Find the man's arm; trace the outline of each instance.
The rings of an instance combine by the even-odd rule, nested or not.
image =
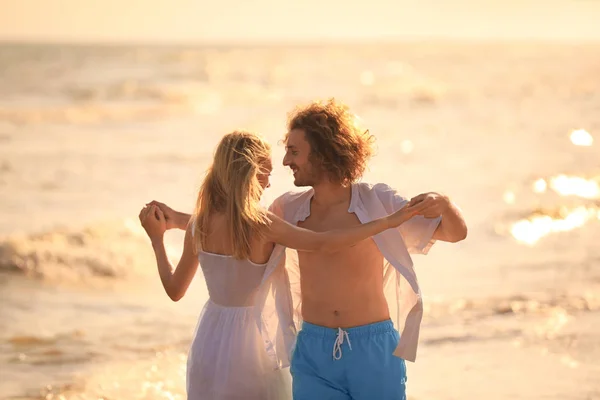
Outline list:
[[[379,183],[371,187],[388,213],[394,212],[408,204],[412,205],[423,202],[420,214],[398,227],[404,242],[410,254],[427,254],[437,240],[455,242],[465,238],[467,231],[465,223],[459,208],[447,198],[433,193],[424,193],[409,200],[398,194],[396,190],[385,184]]]
[[[468,233],[468,229],[460,208],[448,198],[448,205],[445,211],[441,214],[442,218],[441,222],[433,236],[436,239],[448,242],[452,242],[455,243],[466,239]]]
[[[151,205],[155,205],[161,210],[165,217],[167,224],[167,229],[177,229],[186,230],[188,225],[191,218],[191,214],[189,214],[177,211],[174,210],[165,204],[154,200],[147,204],[147,206]]]
[[[175,214],[173,218],[174,218],[174,227],[179,229],[182,230],[187,230],[187,227],[191,219],[191,214],[184,213],[182,212],[174,211]]]
[[[446,196],[433,192],[418,195],[410,200],[409,207],[421,203],[423,208],[419,214],[427,218],[436,218],[441,216],[441,221],[433,235],[433,239],[438,240],[455,243],[463,240],[467,237],[468,229],[460,208]]]

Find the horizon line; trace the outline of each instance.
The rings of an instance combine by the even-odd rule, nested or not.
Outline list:
[[[363,38],[303,39],[245,39],[177,40],[71,40],[58,38],[49,40],[28,38],[0,38],[0,45],[78,46],[125,47],[139,46],[148,47],[209,47],[213,46],[228,47],[270,47],[291,46],[295,47],[308,46],[355,45],[427,43],[485,44],[514,44],[518,43],[527,44],[537,43],[542,44],[600,44],[600,38],[554,38],[532,37],[456,37],[425,35],[407,36],[388,36]]]

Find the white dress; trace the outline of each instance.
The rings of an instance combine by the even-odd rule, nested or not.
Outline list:
[[[188,356],[187,371],[187,400],[284,400],[291,399],[291,377],[288,369],[274,369],[272,363],[269,359],[258,326],[254,303],[256,295],[260,287],[267,264],[259,265],[246,260],[237,260],[232,257],[199,251],[199,259],[205,278],[210,298],[201,313],[193,342]]]

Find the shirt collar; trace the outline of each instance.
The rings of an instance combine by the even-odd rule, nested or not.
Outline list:
[[[311,201],[314,196],[314,189],[312,188],[306,193],[309,193],[296,214],[296,222],[300,222],[306,220],[310,215],[310,207]],[[358,185],[353,183],[351,186],[351,197],[350,204],[348,210],[349,213],[355,213],[357,208],[359,208],[359,202],[360,202],[358,190]]]

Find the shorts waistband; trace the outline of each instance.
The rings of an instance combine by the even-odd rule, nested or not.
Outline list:
[[[379,322],[355,327],[345,328],[340,328],[347,333],[349,337],[364,336],[387,333],[395,331],[391,319]],[[339,333],[339,328],[333,328],[325,327],[309,323],[304,321],[301,327],[300,333],[327,338],[335,339]]]

